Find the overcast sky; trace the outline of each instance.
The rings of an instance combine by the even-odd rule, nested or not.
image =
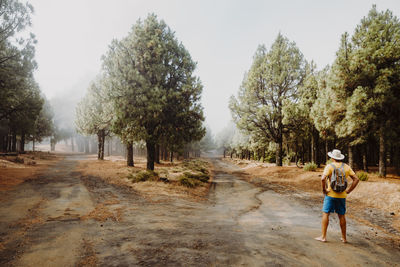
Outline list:
[[[288,1],[224,0],[161,0],[157,1],[147,0],[140,1],[116,0],[110,1],[90,0],[30,0],[36,10],[33,19],[33,30],[38,40],[36,58],[39,66],[35,76],[47,98],[68,94],[68,90],[86,88],[73,88],[83,81],[87,81],[101,71],[101,57],[106,51],[112,39],[124,37],[139,18],[144,18],[150,13],[154,13],[168,24],[198,64],[196,73],[200,78],[204,86],[202,101],[206,117],[206,122],[211,128],[214,134],[221,130],[231,118],[228,103],[230,95],[236,95],[244,74],[250,67],[253,55],[258,45],[264,44],[269,48],[279,32],[295,42],[308,61],[314,60],[319,69],[333,62],[341,34],[347,31],[351,33],[375,2],[379,10],[391,9],[396,16],[400,16],[400,0],[383,0],[379,1],[361,0],[356,1],[344,0],[327,1],[317,0]]]

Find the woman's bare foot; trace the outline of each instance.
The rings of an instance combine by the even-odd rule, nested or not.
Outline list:
[[[324,238],[321,236],[319,237],[313,238],[316,240],[322,242],[327,242],[326,238]]]
[[[347,240],[346,239],[342,237],[341,240],[343,243],[347,243]]]

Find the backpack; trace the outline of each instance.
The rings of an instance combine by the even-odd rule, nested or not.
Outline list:
[[[339,193],[345,191],[347,187],[348,184],[346,179],[346,175],[344,169],[344,162],[338,169],[333,163],[329,164],[333,167],[333,170],[330,181],[330,186],[332,189],[334,191]]]

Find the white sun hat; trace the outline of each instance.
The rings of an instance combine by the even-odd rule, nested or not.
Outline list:
[[[342,154],[341,155],[341,151],[337,149],[335,149],[331,152],[328,152],[328,156],[334,159],[338,160],[342,160],[346,157]]]

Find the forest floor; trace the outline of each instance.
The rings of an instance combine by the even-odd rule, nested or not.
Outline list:
[[[376,226],[348,218],[348,244],[342,244],[337,219],[332,216],[327,243],[316,242],[313,238],[320,234],[321,202],[313,199],[308,192],[302,192],[287,185],[267,181],[263,178],[250,178],[246,170],[252,165],[238,165],[219,159],[209,159],[213,169],[213,179],[209,186],[192,192],[177,190],[178,184],[164,189],[164,182],[150,183],[146,186],[124,182],[118,183],[115,177],[125,178],[125,174],[110,177],[107,171],[122,163],[110,160],[99,163],[83,155],[68,155],[50,165],[34,179],[29,179],[1,191],[0,204],[0,266],[224,266],[260,266],[271,265],[310,266],[333,265],[360,266],[364,265],[381,266],[394,266],[400,262],[400,245],[396,242],[397,232],[391,233]],[[270,175],[276,177],[282,175],[272,169]],[[1,167],[0,172],[6,171],[9,167]]]

